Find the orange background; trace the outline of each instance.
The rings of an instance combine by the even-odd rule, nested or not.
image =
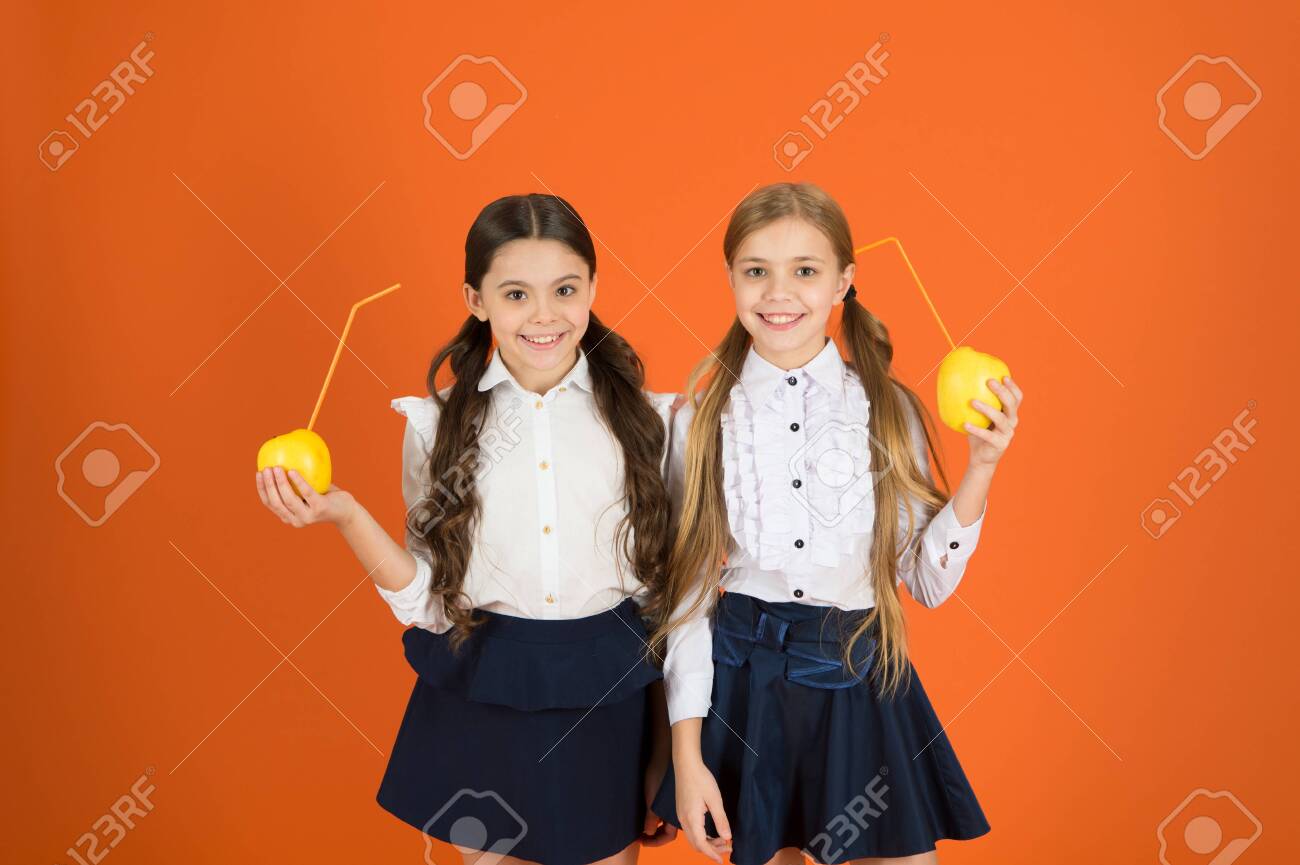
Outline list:
[[[605,4],[550,4],[509,13],[485,4],[334,9],[236,2],[200,11],[163,3],[20,5],[5,33],[3,208],[5,518],[10,577],[5,582],[5,860],[55,862],[151,766],[156,808],[112,852],[112,862],[420,862],[423,836],[381,810],[373,799],[412,681],[394,621],[333,529],[289,530],[259,504],[252,471],[260,442],[305,423],[351,303],[398,280],[404,287],[360,314],[317,426],[334,453],[336,478],[396,534],[402,523],[399,465],[402,424],[388,400],[422,391],[428,360],[466,314],[458,298],[465,230],[483,204],[504,194],[550,190],[572,201],[600,239],[600,313],[642,351],[654,390],[680,390],[688,369],[733,316],[719,260],[724,216],[752,186],[792,178],[820,183],[844,205],[860,244],[891,234],[901,239],[956,339],[1005,358],[1027,394],[1018,436],[996,477],[981,546],[956,597],[932,612],[908,601],[915,661],[994,828],[982,840],[940,845],[943,862],[1158,862],[1157,826],[1195,789],[1230,790],[1264,826],[1242,863],[1295,861],[1294,493],[1285,487],[1287,430],[1296,428],[1292,345],[1298,312],[1294,279],[1297,13],[1283,6],[1104,3],[1066,12],[1036,3],[813,9],[786,2],[612,10]],[[1203,161],[1189,160],[1157,126],[1156,91],[1195,53],[1231,56],[1263,90],[1263,99]],[[528,88],[527,102],[466,161],[456,160],[423,126],[422,90],[461,53],[496,56]],[[162,465],[100,528],[90,528],[59,495],[53,462],[94,421],[129,424],[158,454]],[[899,373],[934,408],[932,368],[947,348],[895,253],[882,249],[860,260],[859,295],[891,327]],[[37,159],[37,144],[150,32],[155,74],[55,173]],[[773,159],[772,146],[885,33],[888,77],[789,175]],[[1142,528],[1141,513],[1252,400],[1257,442],[1158,540]],[[946,462],[954,487],[965,465],[965,442],[945,429]],[[702,861],[680,840],[643,862]]]

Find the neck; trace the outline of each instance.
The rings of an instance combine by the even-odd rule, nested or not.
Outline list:
[[[761,346],[757,342],[753,343],[754,351],[766,361],[784,370],[789,370],[804,366],[820,353],[825,346],[828,338],[824,334],[802,346],[784,351],[774,351]]]
[[[507,369],[521,387],[528,392],[543,395],[557,385],[576,365],[579,351],[575,348],[565,360],[552,369],[540,370],[525,366],[519,369],[503,352],[501,358]]]

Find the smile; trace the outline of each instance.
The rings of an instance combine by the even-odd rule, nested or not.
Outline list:
[[[551,348],[563,340],[564,334],[559,334],[519,335],[521,340],[535,350],[546,350]]]
[[[768,328],[776,330],[786,330],[795,326],[801,321],[805,314],[801,313],[767,313],[769,314],[758,313],[758,316]]]

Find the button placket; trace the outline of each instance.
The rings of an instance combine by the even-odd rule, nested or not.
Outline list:
[[[791,525],[794,536],[792,543],[796,551],[806,549],[806,541],[810,537],[812,516],[808,497],[793,491],[807,486],[806,450],[803,450],[807,441],[805,398],[807,390],[802,376],[790,375],[786,381],[790,386],[784,388],[784,419],[791,419],[789,430],[785,436],[786,443],[787,466],[792,466],[791,490],[789,494],[794,498],[795,507],[790,510],[793,516]],[[808,553],[796,554],[798,560],[806,558]],[[795,458],[801,451],[804,456],[803,461]]]
[[[559,546],[557,521],[558,509],[552,450],[551,414],[553,395],[537,400],[533,415],[535,454],[535,472],[537,483],[539,542],[541,557],[540,567],[545,604],[552,609],[559,599]]]

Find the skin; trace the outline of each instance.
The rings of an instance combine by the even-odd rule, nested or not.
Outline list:
[[[736,251],[734,262],[725,268],[734,297],[737,316],[751,336],[756,353],[786,371],[808,363],[823,349],[827,339],[827,324],[833,307],[841,303],[854,278],[855,264],[840,269],[829,239],[815,226],[802,219],[788,218],[775,221],[751,233]],[[679,720],[671,729],[678,812],[686,838],[696,850],[720,864],[720,853],[730,850],[731,832],[716,780],[703,761],[700,748],[701,717]],[[1023,400],[1022,390],[1008,375],[1001,381],[989,378],[987,384],[1003,403],[1001,411],[976,399],[970,404],[993,422],[989,430],[965,423],[969,452],[967,468],[953,496],[954,511],[961,526],[971,525],[983,513],[996,465],[1011,442]],[[855,862],[931,865],[939,860],[933,851],[916,856],[885,859],[862,859]],[[796,865],[803,860],[797,848],[785,848],[767,865]],[[798,315],[793,326],[781,327],[769,317],[785,314]],[[721,835],[715,838],[706,835],[703,823],[707,811]]]
[[[555,240],[519,239],[500,246],[478,289],[467,283],[463,285],[463,299],[472,316],[488,322],[506,368],[523,388],[541,396],[557,385],[577,362],[579,344],[588,326],[598,281],[582,258],[564,243]],[[396,591],[408,586],[417,573],[414,556],[396,541],[350,493],[332,484],[324,495],[316,492],[297,471],[276,466],[256,473],[256,486],[261,503],[286,525],[297,528],[326,523],[336,527],[368,574],[383,589]],[[665,702],[661,682],[648,689],[656,720],[653,755],[644,780],[648,804],[666,773],[670,752]],[[634,865],[641,846],[665,845],[675,837],[678,830],[648,810],[642,837],[624,850],[593,865]],[[526,860],[463,851],[466,864],[482,861],[482,865],[527,865]],[[550,347],[541,351],[529,345],[524,337],[553,334],[560,338]]]

